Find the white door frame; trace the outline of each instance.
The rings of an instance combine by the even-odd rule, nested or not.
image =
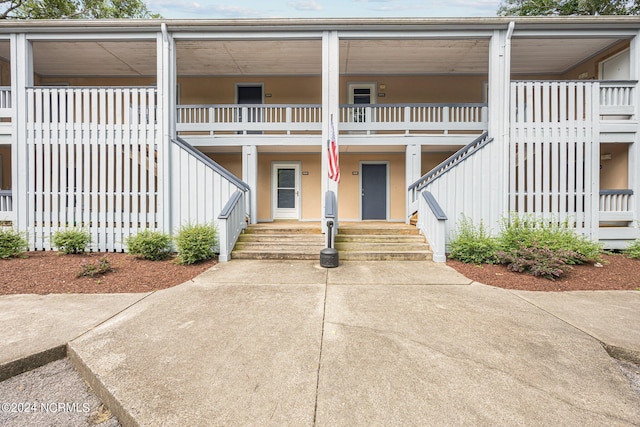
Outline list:
[[[384,164],[386,167],[386,178],[385,176],[386,184],[386,207],[385,220],[389,222],[390,214],[390,161],[376,161],[373,160],[369,161],[360,161],[359,165],[359,217],[360,221],[363,221],[363,206],[362,208],[363,199],[362,195],[363,187],[362,183],[363,171],[362,164],[370,164],[377,165]]]
[[[630,61],[630,50],[631,49],[627,48],[605,59],[598,64],[598,76],[599,80],[603,80],[604,69],[606,64],[622,59],[624,62],[624,55],[626,55],[628,64]],[[626,77],[627,81],[630,74],[630,70],[631,69],[627,68],[627,73]],[[613,80],[621,80],[623,79],[614,78]],[[612,80],[611,78],[608,78],[608,80]]]
[[[265,93],[264,92],[264,83],[258,82],[259,83],[249,82],[236,82],[235,85],[235,104],[239,104],[239,87],[260,87],[261,89],[261,98],[262,96],[261,104],[264,104]]]
[[[295,219],[300,220],[301,216],[301,161],[278,161],[272,162],[271,169],[271,201],[272,219]],[[277,170],[285,168],[288,169],[294,168],[295,172],[295,207],[291,209],[279,209],[277,206]]]
[[[370,104],[377,104],[377,82],[350,82],[347,84],[348,88],[348,104],[354,104],[354,89],[370,89]]]

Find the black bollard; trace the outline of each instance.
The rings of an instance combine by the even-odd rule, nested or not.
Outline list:
[[[327,224],[328,229],[327,231],[328,235],[329,247],[324,249],[320,251],[320,263],[321,267],[328,268],[333,268],[338,267],[339,263],[339,258],[338,251],[331,247],[332,235],[332,228],[334,224],[333,221],[328,221]]]

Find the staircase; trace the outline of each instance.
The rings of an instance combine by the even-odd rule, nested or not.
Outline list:
[[[432,253],[427,243],[416,227],[400,223],[374,222],[364,222],[362,223],[342,223],[335,239],[335,245],[339,252],[340,261],[423,261],[432,259]],[[232,259],[319,260],[320,252],[325,246],[325,237],[321,232],[320,223],[288,222],[275,222],[251,225],[240,236],[232,253]]]
[[[325,236],[321,233],[320,223],[286,222],[274,222],[257,224],[248,226],[244,233],[240,235],[231,256],[232,259],[283,260],[319,260],[320,251],[325,247]]]
[[[362,223],[340,223],[339,233],[335,238],[335,245],[339,252],[340,261],[423,261],[432,259],[432,253],[424,238],[416,227],[400,223],[376,222],[364,222]]]

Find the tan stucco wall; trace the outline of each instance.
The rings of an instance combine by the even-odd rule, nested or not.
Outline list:
[[[378,87],[378,94],[384,93],[384,97],[378,96],[377,103],[381,104],[398,103],[477,103],[482,102],[482,83],[487,81],[487,75],[469,75],[465,76],[344,76],[340,78],[340,103],[348,103],[348,83],[376,83]],[[385,90],[380,90],[380,85],[385,85]]]
[[[390,200],[389,221],[404,221],[406,197],[405,172],[405,154],[340,154],[341,181],[339,187],[338,215],[341,220],[360,220],[360,162],[364,161],[371,162],[389,162],[389,196]],[[354,171],[358,171],[358,175],[352,175]]]
[[[107,77],[43,77],[35,76],[35,84],[45,85],[66,84],[73,86],[145,86],[149,86],[156,83],[155,77],[123,77],[119,78]]]
[[[600,189],[628,189],[628,144],[601,144],[601,155],[611,154],[611,160],[601,160],[600,181]]]
[[[179,103],[184,104],[232,104],[236,102],[236,83],[255,84],[263,84],[263,92],[265,96],[264,100],[266,104],[320,104],[322,101],[320,77],[297,77],[286,76],[278,77],[180,77],[178,81],[180,88],[180,96]]]
[[[0,86],[11,86],[11,70],[10,63],[4,59],[0,59]]]
[[[11,148],[2,146],[4,147],[0,147],[0,155],[2,159],[2,178],[0,184],[0,189],[4,190],[11,188]]]
[[[209,157],[226,169],[238,178],[242,180],[242,155],[239,153],[204,153]]]
[[[450,152],[424,153],[422,153],[421,160],[421,170],[423,175],[430,171],[441,163],[453,154],[454,154],[454,150]]]
[[[259,154],[258,161],[258,220],[266,221],[272,219],[271,203],[272,167],[272,162],[300,162],[301,167],[300,172],[308,172],[308,174],[300,176],[301,182],[301,204],[302,208],[301,217],[302,220],[319,220],[321,215],[321,161],[320,154]]]
[[[284,77],[180,77],[178,81],[180,86],[180,104],[230,104],[236,101],[236,83],[255,84],[260,83],[264,85],[264,94],[272,96],[264,98],[265,104],[318,104],[322,103],[321,86],[321,77],[303,77],[288,76]],[[487,81],[487,75],[472,76],[349,76],[340,78],[340,103],[348,103],[348,83],[369,83],[374,82],[378,85],[385,85],[386,89],[377,91],[386,95],[377,99],[377,103],[418,103],[459,102],[463,103],[482,102],[482,84]]]

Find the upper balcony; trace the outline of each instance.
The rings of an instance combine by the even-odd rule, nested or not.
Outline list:
[[[322,109],[320,105],[182,105],[178,106],[176,129],[178,133],[193,140],[199,140],[204,144],[208,141],[230,139],[236,141],[240,138],[254,137],[258,134],[267,139],[276,137],[282,140],[282,136],[315,136],[315,144],[319,143],[317,137],[322,132]],[[341,105],[340,110],[338,127],[341,137],[354,139],[363,136],[399,136],[414,135],[455,136],[461,133],[481,133],[487,130],[487,104],[475,103],[462,104],[426,103],[424,104],[363,104]]]

